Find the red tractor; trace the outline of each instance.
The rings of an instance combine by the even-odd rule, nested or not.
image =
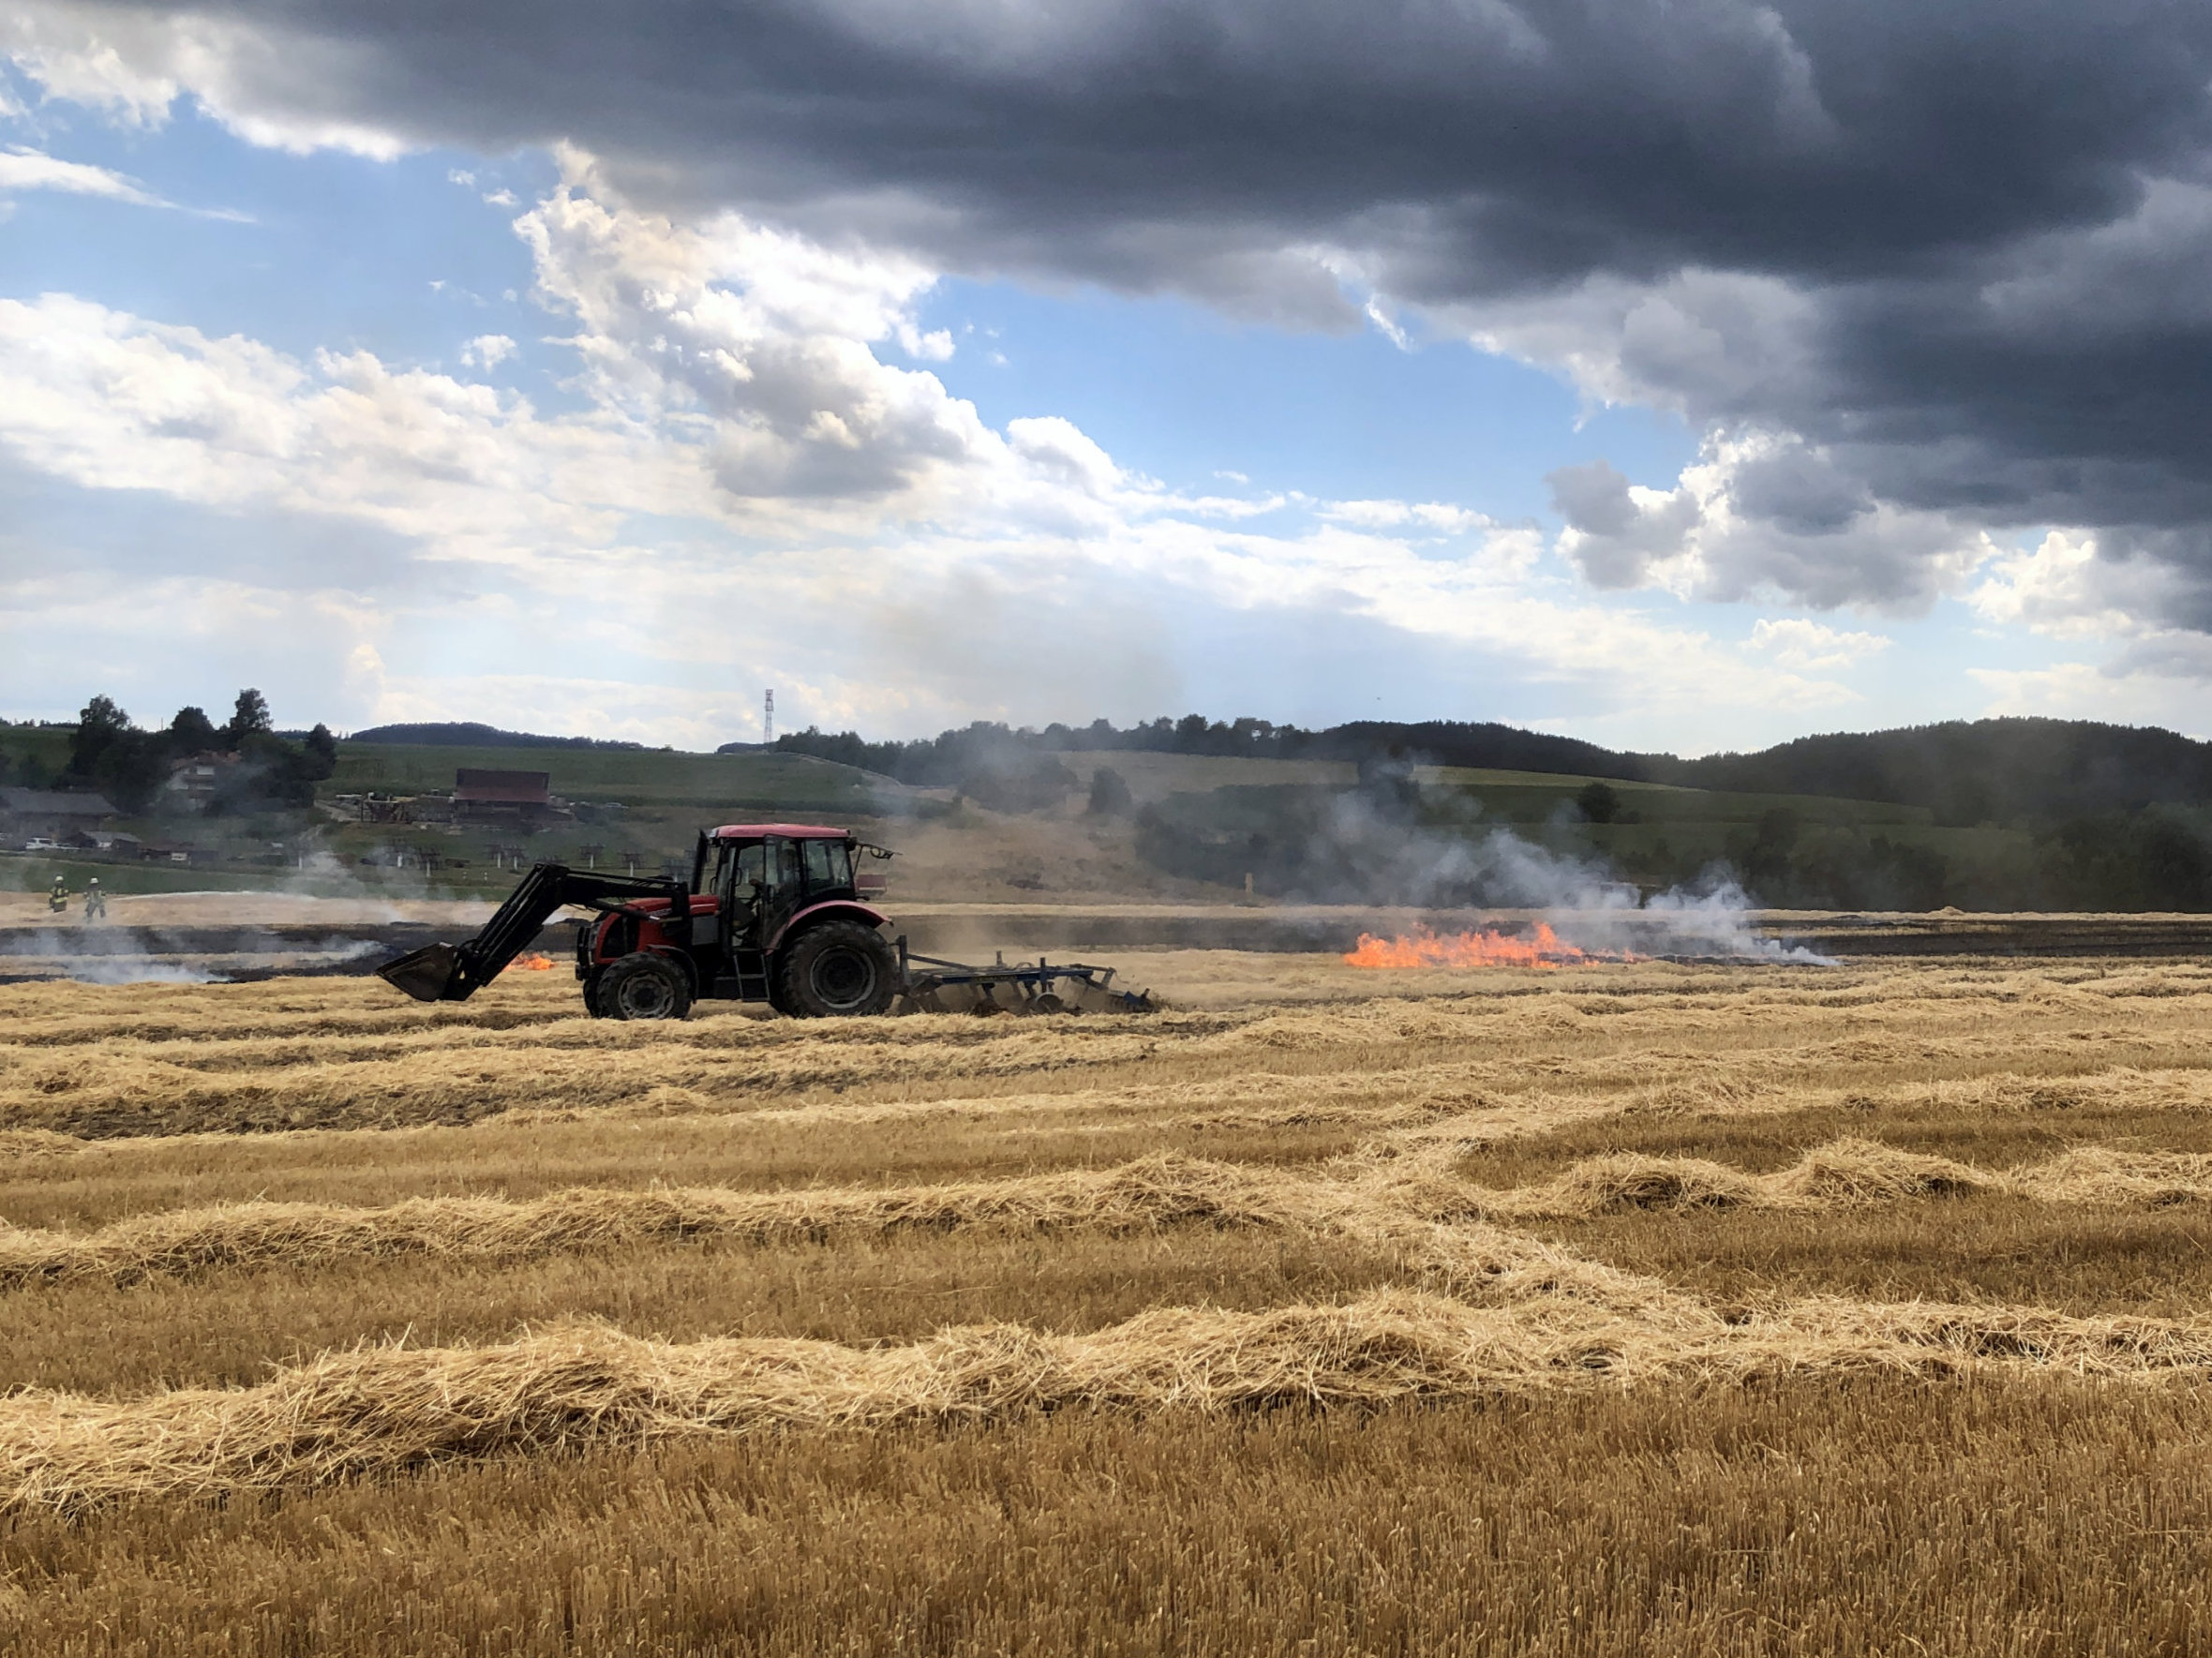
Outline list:
[[[575,904],[598,913],[576,931],[575,967],[587,1008],[595,1017],[681,1020],[699,998],[764,1002],[796,1016],[860,1016],[886,1013],[901,999],[919,1011],[1150,1012],[1149,996],[1112,990],[1112,969],[1044,963],[977,967],[908,953],[904,939],[886,939],[887,916],[862,900],[883,885],[856,874],[855,859],[893,856],[837,828],[792,824],[742,824],[700,832],[690,880],[615,875],[548,862],[536,865],[476,936],[458,945],[432,944],[383,965],[378,975],[421,1001],[465,1000],[514,961],[558,909]]]
[[[882,934],[889,918],[862,901],[855,857],[891,855],[835,828],[788,824],[726,825],[699,834],[691,880],[615,875],[544,862],[534,867],[478,935],[459,945],[434,944],[384,965],[379,975],[422,1001],[465,1000],[531,945],[546,920],[562,906],[580,905],[599,914],[576,932],[576,972],[590,1013],[619,1019],[681,1019],[701,997],[769,1002],[786,1014],[819,1016],[880,1014],[906,989],[901,952]]]

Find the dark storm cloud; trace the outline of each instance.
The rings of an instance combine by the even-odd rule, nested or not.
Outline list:
[[[321,120],[334,115],[490,148],[568,136],[674,190],[801,204],[832,193],[907,192],[978,237],[1051,258],[1052,230],[1137,248],[1152,224],[1250,232],[1266,245],[1361,222],[1388,239],[1394,209],[1409,242],[1411,297],[1440,298],[1605,269],[1650,276],[1683,263],[1834,276],[2115,217],[2135,201],[2137,172],[2189,164],[2205,144],[2212,16],[2190,6],[1820,1],[1768,7],[1718,0],[1549,0],[1346,6],[1338,0],[1186,0],[1173,4],[675,3],[648,6],[391,0],[378,6],[241,0],[208,10],[344,50],[281,53],[234,67],[253,102]]]
[[[1114,6],[1063,0],[676,0],[645,7],[554,0],[388,0],[377,6],[238,0],[207,12],[261,30],[272,49],[233,55],[219,102],[298,123],[355,122],[492,151],[568,137],[600,156],[632,194],[672,204],[734,203],[801,224],[896,239],[960,270],[1040,273],[1189,291],[1246,309],[1323,322],[1353,316],[1313,247],[1394,300],[1481,326],[1500,305],[1547,324],[1553,360],[1615,351],[1625,389],[1708,422],[1798,434],[1821,453],[1791,451],[1741,480],[1736,514],[1791,541],[1768,578],[1790,588],[1789,569],[1864,560],[1873,502],[1995,528],[2054,521],[2124,532],[2136,555],[2202,568],[2212,514],[2212,294],[2204,279],[2212,247],[2212,6],[2068,0],[1526,0],[1345,5],[1342,0],[1175,0]],[[1662,286],[1683,271],[1741,277],[1655,344],[1586,296],[1605,284]],[[1790,589],[1827,603],[1859,595],[1844,567]],[[1587,512],[1612,510],[1608,480],[1568,481]],[[1882,596],[1910,600],[1914,584],[1885,566]],[[1762,321],[1760,292],[1793,303]],[[1637,553],[1601,575],[1631,580]]]

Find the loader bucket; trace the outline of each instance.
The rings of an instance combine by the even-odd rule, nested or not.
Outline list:
[[[377,975],[418,1000],[429,1003],[443,999],[460,965],[458,950],[451,944],[436,943],[405,954],[377,969]]]

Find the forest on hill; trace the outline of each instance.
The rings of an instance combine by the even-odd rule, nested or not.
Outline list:
[[[1386,758],[1447,767],[1547,773],[1759,794],[1814,795],[1923,807],[1947,827],[2059,819],[2157,806],[2212,806],[2212,746],[2160,728],[2039,718],[2003,718],[1808,737],[1750,754],[1726,753],[1691,759],[1609,750],[1582,740],[1489,722],[1353,723],[1314,731],[1249,718],[1213,723],[1196,714],[1117,729],[1105,721],[1035,729],[981,722],[928,739],[871,742],[851,732],[830,734],[812,728],[779,738],[777,748],[843,762],[919,785],[954,786],[977,770],[999,769],[1020,754],[1126,751],[1363,763]]]

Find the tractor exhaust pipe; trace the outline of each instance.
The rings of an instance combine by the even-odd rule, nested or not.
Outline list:
[[[460,968],[460,955],[455,945],[436,942],[397,958],[376,970],[378,976],[421,1002],[434,1002],[444,999],[460,999],[447,996]]]

